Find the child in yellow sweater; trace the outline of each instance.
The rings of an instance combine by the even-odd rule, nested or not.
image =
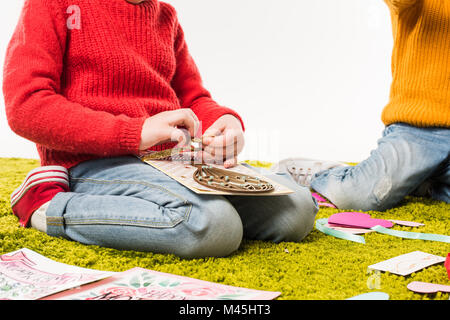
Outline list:
[[[394,45],[392,60],[392,68],[393,80],[391,88],[390,101],[383,111],[382,119],[386,127],[377,149],[372,152],[369,158],[354,167],[317,160],[299,159],[286,159],[276,166],[276,171],[289,171],[300,184],[307,185],[326,197],[340,209],[371,210],[384,211],[396,205],[407,195],[429,196],[435,199],[450,203],[450,14],[450,0],[385,0],[390,9],[393,27]]]

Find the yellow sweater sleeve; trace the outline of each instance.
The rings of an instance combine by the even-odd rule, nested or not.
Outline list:
[[[422,1],[420,0],[384,0],[390,8],[397,12],[401,11],[401,10],[406,8],[415,4],[419,1]]]
[[[406,123],[419,127],[441,127],[450,128],[450,0],[406,0],[402,1],[384,0],[389,4],[392,18],[394,42],[392,58],[392,81],[389,101],[383,110],[382,119],[385,125],[396,123]]]

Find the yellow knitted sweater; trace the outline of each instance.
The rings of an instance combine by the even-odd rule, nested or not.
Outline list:
[[[390,9],[392,18],[394,42],[392,61],[392,69],[393,81],[391,86],[390,101],[383,111],[382,120],[387,125],[398,122],[402,122],[421,127],[450,127],[450,0],[385,0]]]

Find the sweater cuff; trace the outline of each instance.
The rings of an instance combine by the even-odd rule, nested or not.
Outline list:
[[[141,140],[141,136],[143,125],[146,119],[144,116],[140,118],[130,118],[126,121],[122,121],[118,133],[119,131],[118,139],[119,153],[124,154],[132,154],[136,155],[139,154],[139,148]]]

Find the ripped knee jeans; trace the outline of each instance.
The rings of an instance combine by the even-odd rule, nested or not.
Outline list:
[[[316,174],[311,183],[312,188],[326,197],[340,209],[369,210],[385,211],[395,206],[408,195],[426,196],[441,201],[450,203],[450,128],[420,128],[401,123],[397,123],[386,127],[376,149],[372,151],[370,157],[355,166],[340,167],[320,172]]]

